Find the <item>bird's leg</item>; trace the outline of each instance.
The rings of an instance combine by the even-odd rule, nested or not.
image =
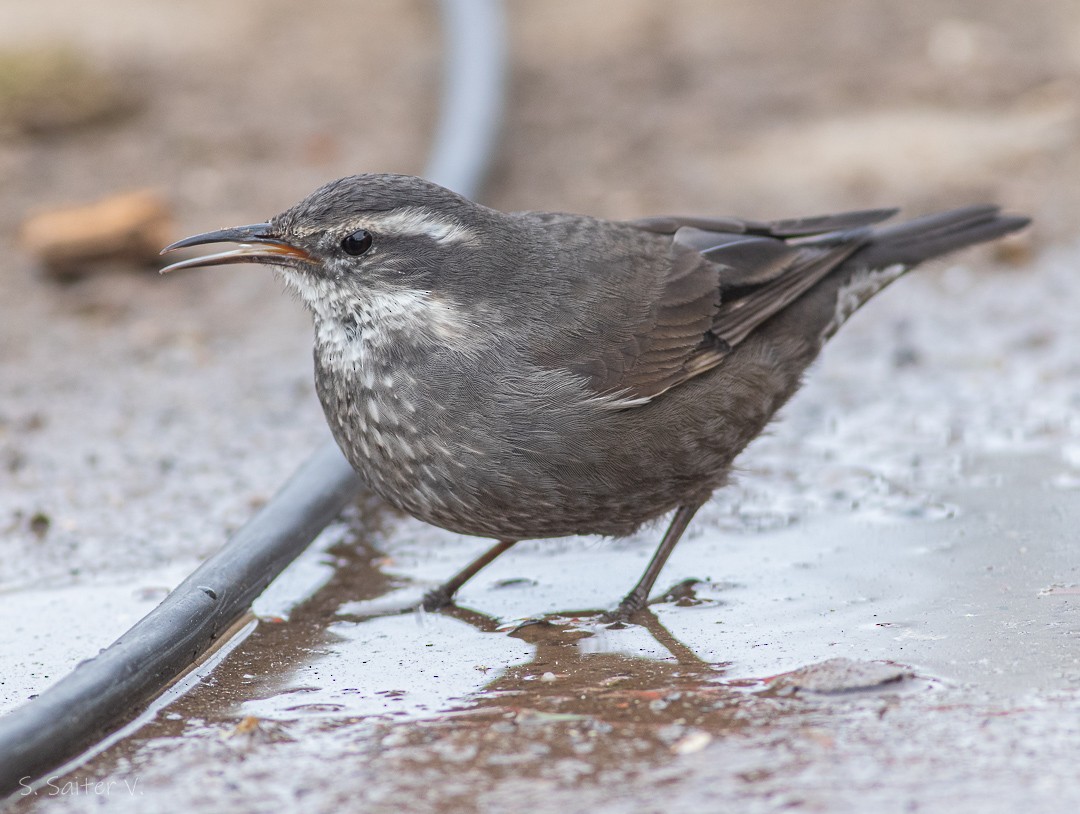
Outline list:
[[[481,570],[514,545],[518,541],[501,541],[474,560],[450,579],[437,588],[433,589],[425,594],[421,604],[425,611],[434,611],[451,604],[454,594],[469,580]]]
[[[644,607],[654,584],[672,551],[694,515],[702,504],[696,504],[680,506],[677,510],[656,551],[642,576],[634,588],[621,602],[616,610],[605,614],[601,617],[604,622],[620,623],[628,621],[632,615]]]

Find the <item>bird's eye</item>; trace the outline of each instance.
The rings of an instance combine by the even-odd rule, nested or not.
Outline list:
[[[364,254],[371,248],[373,240],[372,236],[368,231],[361,229],[345,237],[341,242],[342,249],[348,254],[354,256],[359,256]]]

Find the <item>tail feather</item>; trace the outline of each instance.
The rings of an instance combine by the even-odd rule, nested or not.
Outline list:
[[[861,245],[771,319],[765,326],[766,334],[777,337],[800,335],[812,340],[803,352],[805,364],[815,355],[821,342],[829,338],[866,302],[891,283],[922,262],[978,243],[995,239],[1022,228],[1030,222],[1026,217],[1002,215],[996,206],[972,206],[918,218],[890,226],[867,229],[851,235],[823,236],[821,241],[858,239]]]
[[[932,258],[972,245],[997,238],[1024,227],[1029,223],[1029,218],[1001,215],[997,206],[984,205],[967,207],[914,219],[892,226],[876,229],[867,246],[860,250],[849,260],[847,264],[876,268],[897,265],[911,267]]]

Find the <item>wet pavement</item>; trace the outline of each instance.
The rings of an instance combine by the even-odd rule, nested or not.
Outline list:
[[[660,527],[618,541],[581,538],[519,544],[467,586],[452,614],[401,612],[488,544],[436,530],[363,502],[332,528],[263,596],[233,639],[92,758],[9,803],[17,813],[69,810],[580,811],[1073,812],[1080,809],[1080,261],[1076,224],[1080,131],[1075,3],[999,0],[814,6],[784,2],[762,27],[759,3],[679,2],[676,15],[627,1],[623,13],[579,1],[515,5],[510,19],[515,71],[504,146],[486,200],[503,208],[546,207],[628,217],[667,211],[726,211],[761,217],[900,203],[921,212],[988,198],[1036,215],[1035,239],[1004,254],[973,250],[902,279],[844,327],[779,421],[740,458],[741,477],[700,512],[659,580],[663,590],[639,624],[613,631],[596,620],[632,585],[652,552]],[[21,703],[118,636],[251,515],[327,435],[311,386],[309,320],[262,268],[159,277],[117,269],[67,286],[42,280],[29,256],[5,250],[0,270],[0,713]],[[139,74],[144,114],[95,130],[20,143],[0,138],[0,227],[7,242],[25,211],[135,185],[165,188],[178,210],[177,235],[269,216],[331,177],[360,169],[419,171],[437,85],[437,26],[427,4],[273,3],[271,15],[239,0],[209,25],[220,4],[108,0],[91,20],[68,0],[0,8],[0,45],[62,34],[121,77]],[[364,78],[362,100],[336,85],[338,69]],[[265,104],[269,84],[284,104]]]
[[[1080,749],[1080,620],[1073,530],[1080,524],[1080,501],[1065,502],[1046,484],[1061,467],[1052,454],[991,455],[972,466],[984,485],[944,491],[955,516],[941,519],[827,519],[767,532],[736,535],[697,534],[669,570],[680,577],[703,569],[731,577],[687,586],[653,605],[637,625],[615,631],[597,623],[594,612],[528,613],[554,602],[590,597],[598,606],[613,603],[648,547],[644,537],[611,552],[605,543],[569,543],[556,552],[530,545],[495,564],[462,599],[467,608],[440,615],[388,612],[386,605],[418,593],[408,545],[388,562],[394,539],[439,546],[440,559],[466,557],[478,542],[434,534],[414,522],[383,519],[379,551],[355,535],[380,519],[361,512],[325,537],[333,541],[317,559],[334,572],[321,590],[282,619],[283,606],[261,608],[268,617],[189,693],[159,710],[123,742],[16,803],[12,810],[97,809],[167,811],[191,807],[252,811],[300,802],[306,810],[436,811],[499,810],[694,811],[698,810],[959,811],[1071,811],[1080,801],[1074,760]],[[76,793],[85,778],[111,791]],[[1016,525],[1000,525],[999,508],[1006,508]]]

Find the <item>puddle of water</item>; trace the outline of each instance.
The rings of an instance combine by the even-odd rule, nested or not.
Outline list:
[[[363,622],[332,622],[327,626],[319,644],[306,650],[304,661],[284,676],[268,676],[251,690],[253,697],[243,702],[236,711],[238,715],[283,720],[312,715],[353,717],[366,716],[421,717],[471,705],[471,698],[516,661],[529,661],[532,648],[506,641],[501,635],[480,635],[466,623],[446,616],[395,615]]]

